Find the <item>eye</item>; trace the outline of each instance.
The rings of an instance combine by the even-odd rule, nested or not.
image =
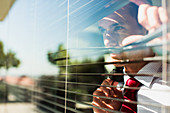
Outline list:
[[[99,30],[103,33],[107,30],[102,27],[98,27]]]
[[[124,27],[120,26],[116,26],[114,29],[114,31],[116,31],[120,30],[125,29]]]

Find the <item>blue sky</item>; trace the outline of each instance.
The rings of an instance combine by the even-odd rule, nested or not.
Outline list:
[[[22,75],[24,74],[33,76],[46,74],[50,75],[51,74],[55,74],[59,71],[56,66],[50,64],[47,59],[47,55],[46,55],[48,51],[55,51],[60,43],[66,43],[67,35],[67,27],[66,23],[68,18],[61,18],[67,14],[67,0],[62,1],[58,0],[16,0],[8,15],[4,21],[0,22],[0,40],[4,42],[5,51],[11,50],[16,53],[16,55],[21,61],[21,65],[17,68],[11,68],[8,73],[10,75]],[[101,39],[97,42],[96,38],[86,38],[84,34],[84,38],[79,39],[79,46],[86,47],[90,45],[101,46]],[[98,32],[95,26],[89,28],[91,32]],[[1,70],[1,74],[5,74],[5,71]],[[101,38],[101,34],[95,37]]]
[[[50,65],[50,64],[47,60],[46,53],[50,50],[54,50],[56,49],[58,44],[63,42],[65,38],[58,38],[57,32],[54,32],[55,29],[55,25],[52,26],[47,29],[47,25],[49,25],[51,21],[55,19],[55,17],[52,18],[52,14],[48,12],[54,10],[50,10],[54,4],[53,2],[49,2],[48,0],[42,0],[39,2],[34,2],[34,0],[17,0],[14,4],[9,13],[9,14],[4,21],[0,23],[0,38],[4,43],[5,49],[6,51],[10,49],[16,53],[17,57],[21,60],[21,64],[19,68],[15,69],[10,69],[8,73],[8,74],[19,75],[25,74],[30,75],[52,74],[57,73],[57,69],[56,66]],[[54,29],[54,30],[50,31],[50,29]]]

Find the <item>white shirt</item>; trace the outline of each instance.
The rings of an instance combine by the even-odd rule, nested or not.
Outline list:
[[[156,76],[162,72],[162,67],[161,62],[151,62],[144,66],[138,73],[141,74],[153,74],[153,76],[135,76],[135,80],[136,79],[143,84],[143,85],[138,92],[137,98],[139,103],[138,102],[137,108],[138,106],[138,113],[170,113],[170,87],[167,85],[163,85],[164,81],[161,80],[161,77]]]

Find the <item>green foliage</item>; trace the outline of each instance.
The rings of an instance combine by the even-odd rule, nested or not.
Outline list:
[[[68,54],[67,56],[67,51],[64,46],[65,45],[61,44],[58,46],[58,50],[55,52],[48,52],[47,57],[48,55],[48,61],[52,64],[59,66],[63,66],[66,65],[66,60],[64,60],[54,61],[57,59],[65,59],[65,58],[70,56]],[[59,73],[65,73],[65,71],[66,73],[65,68],[61,68],[59,71]],[[69,60],[68,63],[70,63]]]
[[[7,52],[7,53],[5,57],[6,59],[6,68],[7,70],[12,67],[18,67],[20,63],[20,60],[15,57],[15,53],[14,53],[11,51]]]
[[[104,65],[99,65],[100,64],[96,65],[91,65],[77,66],[72,68],[68,70],[70,74],[71,73],[94,73],[94,74],[97,73],[105,73],[105,70]],[[74,76],[70,77],[70,81],[73,81],[78,80],[80,82],[85,82],[96,83],[100,83],[103,79],[103,77],[99,76],[94,76],[90,75],[92,76]],[[82,61],[76,61],[71,64],[73,64],[77,65],[82,64],[93,64],[99,62],[104,62],[104,58],[102,57],[98,58],[97,60],[93,60],[89,58],[84,58],[84,60]]]
[[[5,55],[3,46],[3,42],[0,41],[0,68],[4,67],[5,65]]]
[[[78,66],[74,66],[68,67],[67,74],[68,72],[67,80],[73,82],[79,82],[99,84],[103,81],[104,77],[103,77],[99,75],[92,75],[88,76],[84,75],[78,75],[78,73],[82,73],[80,74],[87,73],[105,73],[106,70],[105,69],[103,64],[99,65],[99,64],[95,65],[90,65]],[[63,44],[60,44],[58,47],[57,51],[52,53],[50,52],[48,52],[48,58],[49,62],[58,66],[65,66],[66,64],[66,60],[63,59],[56,62],[55,63],[55,59],[65,58],[67,53],[67,50],[65,49]],[[96,58],[96,60],[86,57],[82,60],[77,60],[75,59],[74,61],[70,59],[68,60],[67,60],[69,65],[89,64],[93,64],[99,62],[104,62],[104,57],[102,56],[103,57]],[[69,85],[68,86],[70,90],[74,90],[82,92],[89,92],[87,93],[94,91],[92,90],[94,89],[83,86]],[[65,81],[65,75],[66,71],[65,67],[61,67],[63,68],[59,68],[59,74],[56,78],[56,80],[61,81]],[[72,73],[77,73],[77,75],[72,75]],[[69,54],[68,56],[70,56]]]
[[[70,55],[69,52],[67,56],[67,51],[62,43],[58,47],[58,48],[56,52],[48,52],[48,58],[49,62],[55,65],[60,66],[65,66],[66,64],[66,60],[63,59],[58,61],[55,61],[55,59],[59,59],[68,57],[68,59]],[[104,65],[87,65],[83,66],[75,66],[74,68],[74,66],[70,68],[68,68],[67,73],[105,73],[105,70]],[[100,77],[89,76],[88,77],[86,76],[68,76],[68,80],[71,81],[80,80],[78,81],[84,82],[88,82],[97,83],[101,82],[101,78],[103,81],[103,77],[100,76]],[[68,60],[67,60],[69,65],[77,65],[82,64],[89,63],[104,62],[104,57],[102,56],[95,60],[93,60],[90,58],[85,57],[84,59],[80,61],[78,60],[71,61],[70,59]],[[59,71],[60,75],[56,78],[59,80],[63,80],[61,81],[65,80],[65,75],[64,75],[66,72],[66,67],[61,67],[63,68],[59,68]],[[96,77],[99,80],[97,81],[96,82]]]
[[[67,51],[65,49],[63,44],[60,44],[58,47],[58,48],[57,52],[51,53],[53,52],[48,52],[48,58],[49,62],[55,65],[57,64],[58,65],[65,65],[66,63],[66,61],[64,60],[57,62],[54,60],[60,58],[65,58],[67,53]]]
[[[7,70],[12,67],[18,67],[20,63],[20,60],[17,58],[16,58],[15,54],[16,55],[14,52],[10,51],[8,51],[5,55],[4,50],[4,46],[2,41],[0,41],[0,68],[5,67]]]
[[[81,94],[92,94],[96,87],[89,84],[101,84],[104,78],[104,77],[99,75],[106,72],[105,71],[104,65],[94,65],[74,66],[69,66],[67,69],[67,75],[66,77],[66,62],[65,58],[68,57],[67,64],[71,65],[88,64],[93,64],[97,62],[104,62],[104,57],[100,57],[95,60],[90,58],[85,57],[80,60],[79,60],[75,58],[74,61],[69,58],[72,54],[68,53],[63,44],[59,44],[57,51],[47,53],[48,59],[50,63],[59,67],[59,72],[60,73],[55,76],[47,76],[45,75],[40,77],[38,83],[38,87],[43,91],[41,92],[47,93],[58,96],[59,97],[65,98],[65,88],[66,82],[64,82],[66,78],[67,77],[67,81],[68,81],[67,86],[67,90],[68,90],[67,94],[67,98],[79,101],[92,101],[92,97],[87,96]],[[50,97],[51,96],[39,95],[46,100],[50,100],[60,104],[64,106],[65,105],[65,101],[63,99]],[[49,107],[50,108],[54,108],[54,107],[59,111],[63,112],[63,108],[61,108],[46,102],[42,100],[38,102]],[[68,107],[75,108],[75,103],[69,102],[68,100]],[[61,59],[59,60],[56,63],[56,59]],[[95,74],[97,74],[95,73],[100,73],[97,75],[92,75]],[[88,75],[90,73],[94,73],[91,75]],[[64,66],[65,67],[60,67],[60,66]],[[41,106],[36,105],[39,107]],[[81,75],[78,74],[81,73]],[[88,85],[83,85],[86,84]]]
[[[4,51],[4,46],[2,41],[0,41],[0,68],[5,68],[7,70],[12,67],[18,67],[20,63],[20,61],[18,58],[17,59],[15,55],[16,55],[14,52],[10,51],[9,50],[6,54]],[[5,84],[1,81],[0,82],[0,101],[8,99],[7,98],[8,94],[7,93]]]

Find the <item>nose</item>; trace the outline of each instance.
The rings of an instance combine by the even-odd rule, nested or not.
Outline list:
[[[104,43],[107,48],[109,45],[109,40],[108,39],[104,39]]]
[[[116,35],[112,34],[106,33],[104,35],[103,33],[104,43],[106,47],[112,47],[119,46],[119,41],[117,39],[118,36],[115,34]]]

